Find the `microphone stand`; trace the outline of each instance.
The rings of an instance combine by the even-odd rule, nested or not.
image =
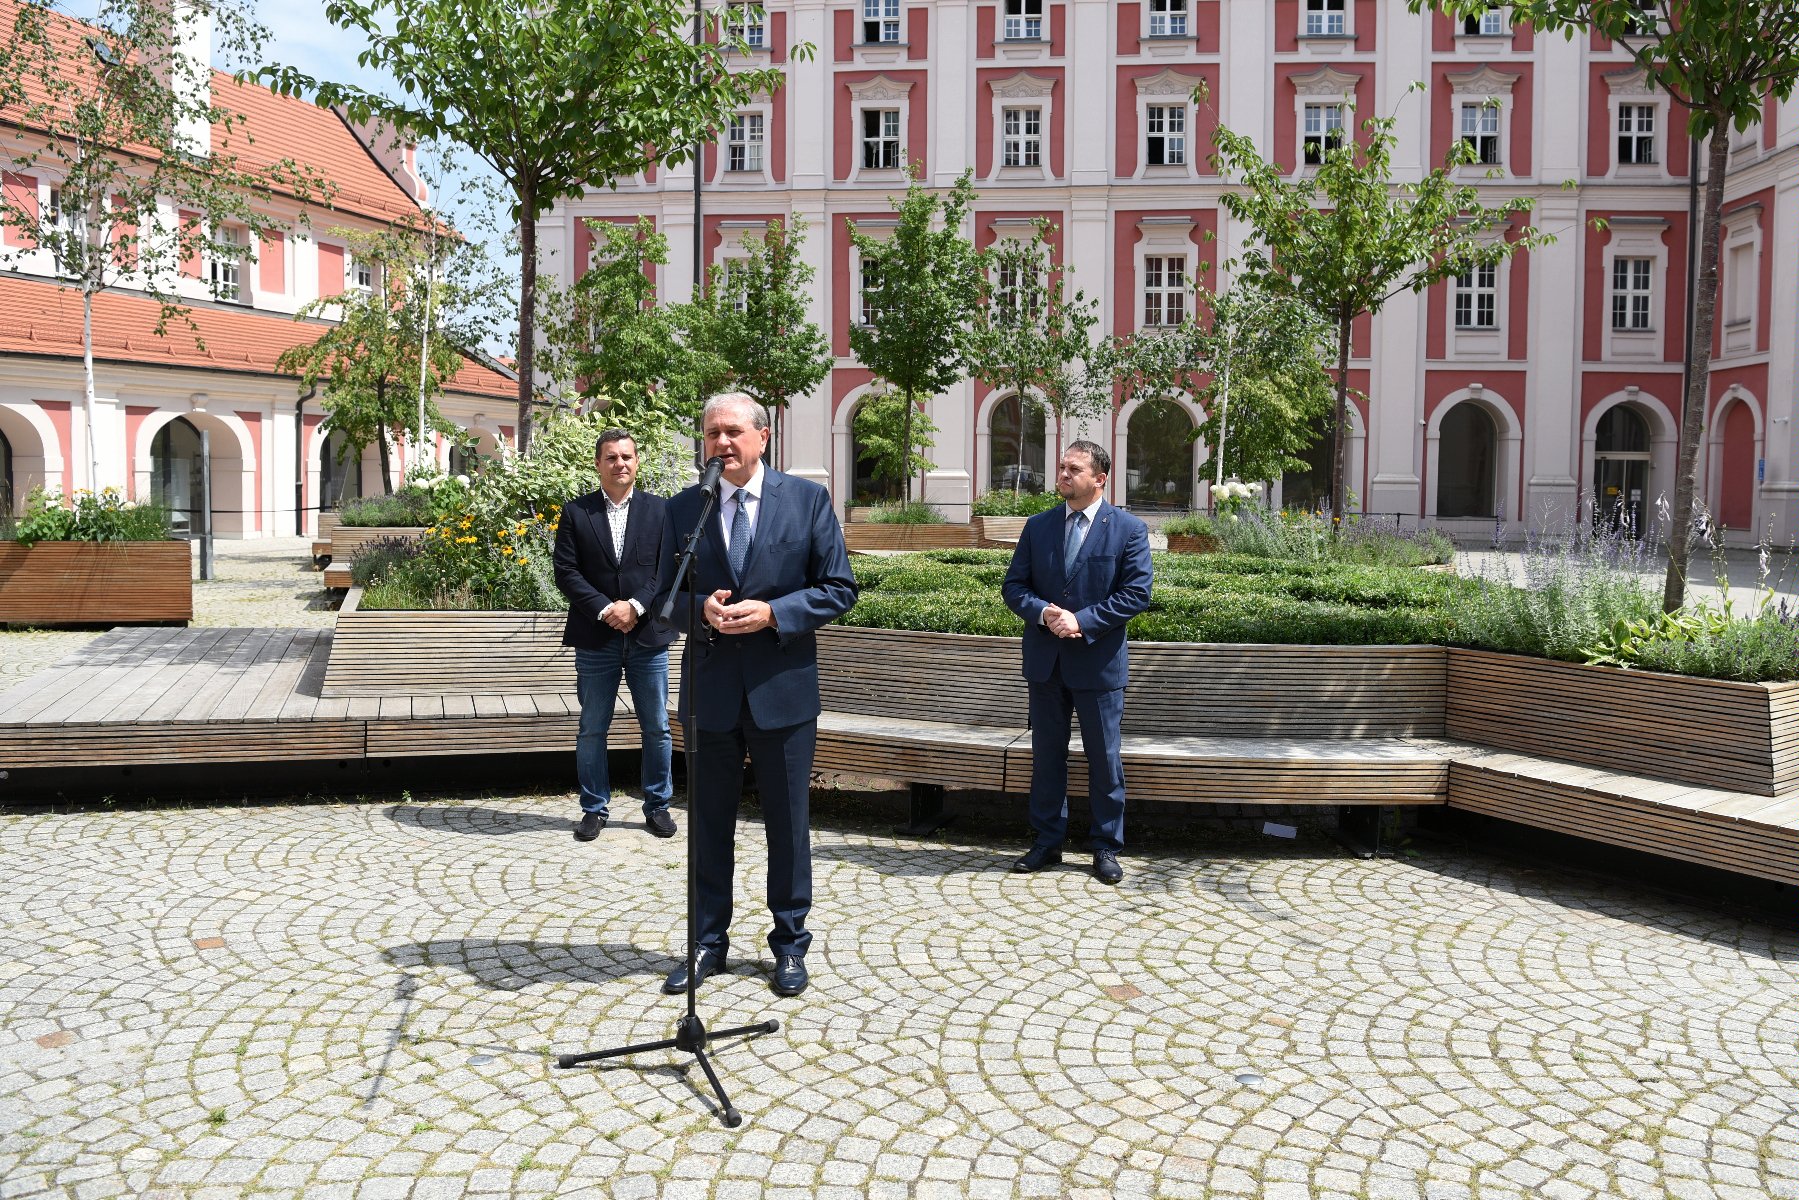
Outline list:
[[[697,684],[693,649],[697,619],[697,593],[689,589],[687,631],[683,649],[683,682],[690,698],[683,724],[688,783],[690,832],[687,842],[687,965],[686,1012],[679,1020],[673,1038],[603,1050],[558,1056],[556,1067],[571,1068],[588,1062],[672,1048],[688,1053],[696,1058],[720,1103],[724,1125],[734,1129],[742,1124],[742,1115],[732,1106],[706,1053],[709,1040],[773,1032],[780,1027],[775,1019],[709,1033],[697,1012],[697,867],[692,826],[697,806],[699,779],[694,695]],[[698,520],[689,535],[675,572],[673,585],[656,618],[667,624],[682,585],[690,575],[700,540],[719,503],[717,476],[703,492],[704,500]]]

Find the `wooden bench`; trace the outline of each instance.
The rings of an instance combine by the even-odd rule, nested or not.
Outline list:
[[[866,522],[852,522],[844,527],[846,549],[852,553],[875,551],[914,551],[973,548],[978,544],[974,527],[968,524],[943,523],[935,524],[893,524]]]

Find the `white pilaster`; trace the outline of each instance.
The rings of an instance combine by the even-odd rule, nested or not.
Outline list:
[[[1569,519],[1577,504],[1577,455],[1579,451],[1579,400],[1582,381],[1579,313],[1582,300],[1582,255],[1585,232],[1580,226],[1580,205],[1572,193],[1545,196],[1534,213],[1538,226],[1559,232],[1557,241],[1532,252],[1529,344],[1532,348],[1525,422],[1525,512],[1507,515],[1508,519],[1524,519],[1531,527],[1544,528]]]

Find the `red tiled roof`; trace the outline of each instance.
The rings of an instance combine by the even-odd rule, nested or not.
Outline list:
[[[239,168],[254,174],[288,158],[310,169],[334,186],[328,203],[320,206],[385,222],[419,217],[420,209],[415,199],[399,186],[336,113],[302,99],[280,96],[259,85],[239,83],[228,72],[212,71],[213,102],[243,118],[236,130],[213,127],[213,151],[237,156]],[[50,34],[71,70],[85,77],[98,71],[98,64],[80,43],[95,28],[52,11]],[[21,6],[19,0],[0,0],[0,29],[10,33]],[[0,109],[0,123],[21,125],[22,113]],[[42,91],[28,78],[22,81],[31,101],[42,101]],[[139,155],[149,152],[142,146],[133,148]]]
[[[208,303],[195,304],[188,309],[205,347],[197,346],[193,334],[180,319],[170,323],[166,337],[154,333],[161,306],[141,295],[107,292],[95,296],[93,348],[96,361],[237,371],[257,375],[279,375],[274,363],[283,350],[314,341],[327,326],[321,321],[297,321],[283,315]],[[0,274],[0,353],[36,354],[79,359],[82,354],[80,293],[45,282]],[[447,388],[452,393],[497,397],[516,397],[517,382],[481,363],[465,360]]]

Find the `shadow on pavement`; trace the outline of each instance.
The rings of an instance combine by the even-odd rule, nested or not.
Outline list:
[[[505,836],[514,834],[572,830],[575,818],[476,806],[412,805],[402,803],[390,805],[383,814],[397,824],[435,832],[444,832],[477,836]]]
[[[495,991],[518,992],[542,983],[591,983],[645,976],[663,976],[680,962],[662,949],[648,950],[629,944],[607,943],[575,946],[542,942],[481,938],[449,939],[395,945],[384,949],[385,958],[405,973],[427,968],[446,969],[464,974],[481,986]]]

